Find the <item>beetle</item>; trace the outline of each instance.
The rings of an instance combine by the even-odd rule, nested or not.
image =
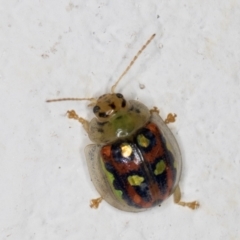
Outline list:
[[[127,101],[121,93],[115,93],[115,89],[117,85],[123,77],[129,70],[142,52],[157,34],[153,34],[138,52],[111,89],[111,93],[104,94],[97,98],[66,98],[47,100],[47,102],[65,101],[72,100],[85,100],[90,101],[89,106],[93,106],[93,112],[96,116],[90,122],[81,117],[73,110],[67,112],[69,118],[74,119],[80,122],[84,128],[93,144],[89,145],[85,148],[85,152],[89,173],[92,181],[101,197],[91,200],[91,207],[96,208],[103,199],[113,206],[121,210],[131,212],[139,212],[161,204],[166,199],[173,194],[175,203],[194,209],[198,208],[200,204],[196,201],[188,202],[181,201],[181,194],[179,185],[182,163],[181,154],[175,137],[167,126],[168,123],[175,121],[176,114],[169,114],[165,121],[160,117],[158,108],[148,109],[143,103],[133,100]]]

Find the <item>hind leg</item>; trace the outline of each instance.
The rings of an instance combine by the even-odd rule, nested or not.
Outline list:
[[[178,185],[175,190],[174,193],[174,203],[175,203],[182,206],[186,206],[194,210],[198,208],[200,206],[198,202],[197,201],[189,202],[185,202],[181,201],[181,193],[179,185]]]

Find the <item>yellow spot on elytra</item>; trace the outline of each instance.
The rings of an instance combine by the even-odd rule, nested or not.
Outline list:
[[[108,180],[113,191],[116,196],[120,199],[122,198],[122,191],[120,190],[115,189],[113,183],[115,179],[114,175],[108,171],[107,170],[104,165],[103,161],[101,161],[103,169],[106,175],[107,179]]]
[[[124,142],[121,146],[121,152],[123,157],[129,157],[132,153],[132,148],[129,144],[125,143]]]
[[[144,178],[140,176],[136,175],[132,175],[134,176],[129,176],[128,179],[129,184],[132,186],[140,186],[141,184],[144,180]]]
[[[137,136],[137,141],[140,146],[144,147],[148,147],[150,143],[150,140],[146,138],[143,134],[141,134]]]
[[[159,174],[163,173],[166,168],[166,166],[163,160],[159,161],[156,165],[156,169],[155,167],[154,173],[155,175],[159,175]]]
[[[122,191],[120,190],[115,189],[113,183],[115,179],[113,174],[112,174],[106,170],[106,174],[107,178],[111,185],[113,191],[116,196],[120,199],[122,198]]]

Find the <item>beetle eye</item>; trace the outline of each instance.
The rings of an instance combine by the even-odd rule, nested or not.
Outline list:
[[[108,117],[106,113],[105,112],[101,112],[98,114],[100,118],[107,118]]]
[[[119,93],[118,93],[115,95],[119,98],[123,98],[123,95]]]
[[[95,114],[99,112],[100,108],[100,107],[96,105],[95,107],[94,105],[93,111]]]

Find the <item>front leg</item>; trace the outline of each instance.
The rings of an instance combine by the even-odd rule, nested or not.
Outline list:
[[[87,120],[83,118],[78,116],[78,114],[73,110],[69,110],[71,111],[67,111],[68,118],[77,120],[78,121],[81,123],[87,133],[89,132],[89,121],[87,121]]]

